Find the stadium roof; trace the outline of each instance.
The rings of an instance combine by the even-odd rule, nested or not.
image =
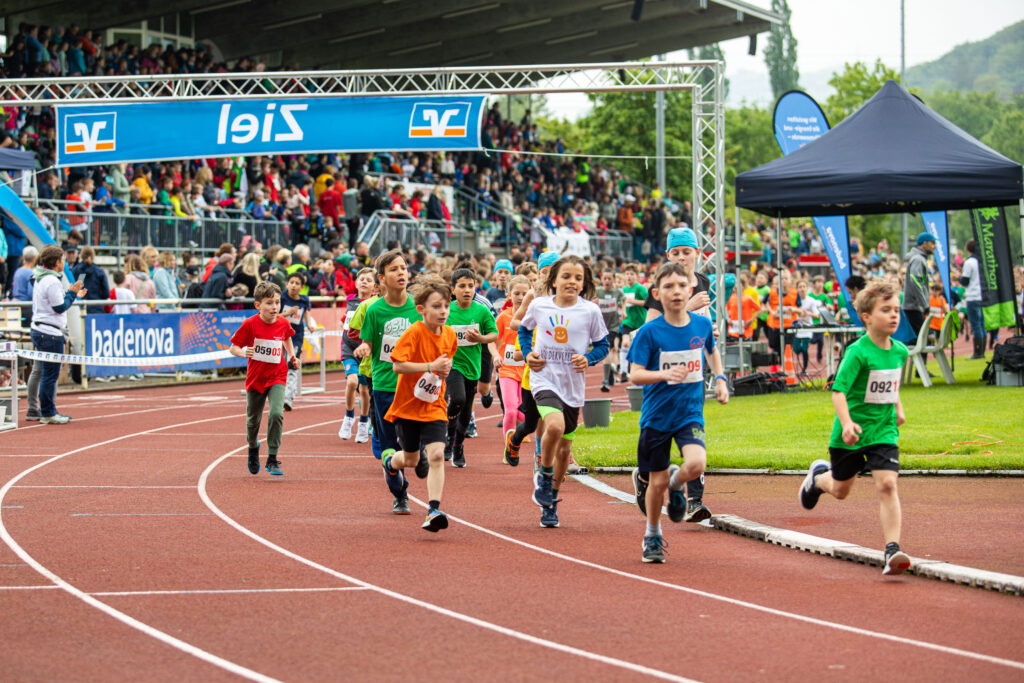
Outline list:
[[[321,0],[315,3],[277,0],[175,0],[172,10],[193,19],[196,41],[210,41],[227,61],[245,56],[281,53],[281,65],[310,69],[383,69],[404,67],[568,63],[631,60],[765,32],[777,18],[771,12],[739,0]],[[43,10],[56,23],[102,29],[128,26],[168,14],[166,0],[135,0],[126,3],[107,0],[7,0],[6,15]],[[641,11],[639,22],[630,19],[637,6]]]

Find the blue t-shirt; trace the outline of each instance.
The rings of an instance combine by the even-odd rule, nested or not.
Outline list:
[[[690,322],[681,328],[668,324],[663,315],[645,324],[637,331],[627,356],[628,361],[653,371],[684,363],[689,369],[685,382],[671,385],[664,381],[643,386],[643,399],[640,427],[671,433],[690,423],[704,424],[703,412],[704,394],[704,354],[713,352],[715,345],[711,321],[707,317],[690,313]]]
[[[288,294],[286,290],[281,293],[281,309],[282,313],[292,307],[298,307],[298,311],[296,315],[286,318],[292,326],[294,333],[292,340],[293,346],[296,354],[300,356],[304,337],[304,328],[305,330],[304,318],[306,311],[310,309],[311,305],[308,296],[300,294],[297,299],[292,299]]]

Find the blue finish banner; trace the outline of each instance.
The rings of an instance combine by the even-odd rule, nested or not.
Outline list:
[[[932,212],[922,212],[921,216],[924,222],[925,230],[937,238],[936,248],[933,255],[938,270],[942,279],[946,301],[951,303],[951,288],[949,258],[949,242],[947,220],[947,215],[945,211],[936,211]]]
[[[773,120],[775,136],[784,157],[820,137],[830,129],[827,118],[815,100],[805,93],[798,91],[789,91],[779,98],[775,108]],[[851,315],[851,320],[859,323],[859,318],[854,311],[845,283],[851,274],[848,225],[846,216],[826,216],[813,218]],[[813,182],[813,178],[808,178],[808,182]]]
[[[233,156],[397,150],[419,150],[430,151],[480,149],[481,121],[485,95],[427,97],[325,97],[240,100],[163,102],[110,105],[62,105],[57,107],[57,166]]]
[[[132,366],[86,365],[87,375],[94,377],[188,370],[202,370],[246,366],[246,359],[232,356],[225,358],[193,363],[185,362],[179,357],[227,350],[230,346],[230,338],[238,329],[246,318],[258,314],[252,309],[234,311],[200,311],[119,315],[111,314],[91,314],[86,316],[85,355],[104,358],[142,358],[169,357],[167,366]]]

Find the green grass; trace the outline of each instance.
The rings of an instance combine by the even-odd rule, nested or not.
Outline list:
[[[980,380],[985,362],[956,359],[956,385],[945,385],[933,361],[928,367],[936,377],[933,387],[925,389],[918,379],[900,391],[907,419],[900,431],[901,466],[906,469],[1024,469],[1024,419],[1021,410],[1024,388],[987,386]],[[816,457],[826,457],[833,417],[830,392],[813,390],[745,397],[733,397],[725,407],[712,400],[705,403],[709,468],[803,469]],[[577,460],[588,467],[635,466],[640,413],[634,412],[613,413],[609,428],[579,429],[572,449]]]

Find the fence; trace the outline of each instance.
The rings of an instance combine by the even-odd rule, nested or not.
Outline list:
[[[453,223],[434,220],[422,220],[397,216],[392,212],[378,211],[368,220],[361,233],[361,239],[368,243],[371,254],[379,254],[386,250],[388,243],[395,242],[404,246],[438,253],[449,250],[457,252],[476,249],[476,235]]]

